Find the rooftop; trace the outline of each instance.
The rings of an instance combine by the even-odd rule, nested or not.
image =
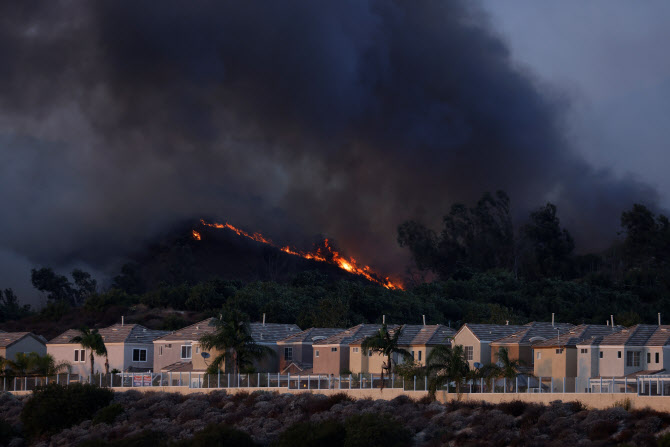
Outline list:
[[[0,348],[6,348],[12,345],[27,336],[31,336],[42,343],[46,342],[41,338],[29,332],[0,332]]]
[[[532,322],[525,326],[521,330],[502,338],[495,340],[495,344],[523,344],[532,345],[552,338],[557,336],[557,330],[563,333],[574,327],[574,325],[567,323],[556,323],[553,325],[547,322]]]
[[[279,341],[282,343],[311,343],[322,340],[326,338],[330,337],[344,331],[344,329],[338,328],[310,328],[306,330],[292,335]]]
[[[572,328],[556,337],[547,340],[534,345],[535,348],[542,347],[575,346],[582,343],[591,344],[599,344],[604,337],[624,329],[620,326],[613,327],[606,325],[593,325],[583,324]]]
[[[431,345],[450,344],[455,331],[447,326],[441,325],[410,325],[406,324],[401,326],[396,326],[388,331],[392,333],[399,328],[403,330],[397,343],[402,346],[417,345]],[[377,331],[374,331],[370,334],[362,336],[350,343],[350,345],[361,345],[364,339]]]
[[[527,326],[515,325],[480,324],[467,324],[462,326],[459,332],[466,328],[468,328],[475,336],[475,337],[481,341],[493,341],[508,336],[525,328]]]
[[[105,343],[150,343],[154,340],[169,333],[168,331],[164,331],[148,329],[143,326],[136,324],[117,324],[98,330]],[[66,344],[73,343],[72,339],[81,334],[79,330],[70,329],[48,342],[51,344]]]
[[[325,339],[312,343],[315,345],[330,345],[332,344],[347,345],[356,340],[372,335],[382,327],[382,325],[376,324],[360,324],[358,325],[331,336]],[[395,327],[397,326],[389,326],[389,329]]]
[[[650,325],[640,324],[629,328],[625,328],[618,332],[606,336],[600,341],[600,345],[605,346],[619,346],[623,345],[630,346],[664,346],[670,342],[670,326],[666,325],[659,326],[657,325]]]

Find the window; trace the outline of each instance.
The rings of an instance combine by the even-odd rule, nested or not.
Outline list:
[[[556,354],[562,354],[563,352],[563,348],[556,349]]]
[[[319,357],[319,350],[315,350],[315,357]]]
[[[541,352],[538,352],[537,355],[537,359],[541,359]]]
[[[371,357],[372,355],[372,350],[370,350],[372,349],[368,350],[368,356]]]
[[[293,359],[293,348],[291,347],[285,347],[284,350],[284,357],[285,361],[292,361]]]
[[[651,363],[651,353],[647,353],[647,362],[648,364]]]
[[[639,367],[640,365],[640,352],[638,351],[631,351],[627,352],[627,366],[635,367]]]
[[[582,353],[580,354],[586,354],[588,353],[588,349],[586,349],[582,348],[580,352]]]
[[[465,358],[470,361],[473,360],[473,346],[465,346]]]
[[[416,358],[415,357],[415,355],[414,351],[410,351],[412,359]]]
[[[196,354],[200,353],[200,347],[198,344],[196,347]]]
[[[418,361],[421,361],[422,359],[422,351],[418,351]]]
[[[85,350],[81,349],[75,349],[74,354],[74,362],[84,362],[86,361],[85,354]]]
[[[601,351],[600,350],[599,357],[600,358],[602,359],[603,358],[603,354],[605,354]]]
[[[622,352],[620,351],[618,351],[617,356],[617,358],[622,358]]]
[[[337,352],[337,347],[333,347],[332,349],[331,347],[331,352]]]
[[[173,348],[172,347],[172,344],[168,344],[165,346],[169,349]]]
[[[353,349],[353,353],[357,353],[359,352],[359,348],[358,347],[354,347]]]
[[[657,353],[659,352],[655,353],[655,363],[659,363],[659,353]]]
[[[163,354],[163,347],[161,344],[159,347],[159,356],[162,356]]]
[[[137,349],[133,349],[132,357],[132,361],[135,362],[146,362],[147,360],[147,350],[145,349],[139,349],[135,348]]]
[[[192,347],[189,345],[182,345],[181,348],[181,358],[184,359],[191,359],[192,357]]]

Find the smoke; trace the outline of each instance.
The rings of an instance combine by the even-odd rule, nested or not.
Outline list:
[[[570,101],[511,62],[508,50],[476,3],[468,1],[384,1],[184,2],[51,0],[42,2],[3,2],[0,6],[0,61],[0,105],[0,249],[37,265],[65,266],[81,262],[104,271],[157,232],[184,218],[215,217],[252,231],[261,230],[278,242],[301,243],[320,233],[335,238],[345,253],[390,273],[402,273],[407,255],[395,244],[395,227],[404,220],[415,217],[435,227],[453,201],[474,202],[484,190],[507,190],[518,217],[551,199],[582,248],[600,248],[615,236],[621,211],[636,201],[656,204],[658,194],[647,185],[594,170],[570,149],[561,122]],[[14,286],[11,277],[0,273],[0,287]]]

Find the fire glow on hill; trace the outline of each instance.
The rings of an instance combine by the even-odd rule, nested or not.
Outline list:
[[[359,266],[354,258],[345,258],[332,248],[328,239],[324,239],[324,245],[311,252],[303,252],[288,246],[280,247],[259,233],[250,234],[227,223],[223,224],[219,223],[211,223],[201,220],[202,225],[214,228],[231,230],[240,236],[248,238],[260,243],[266,244],[277,248],[286,253],[307,259],[336,265],[340,268],[350,273],[364,277],[370,281],[379,284],[388,289],[403,289],[402,284],[391,281],[388,277],[384,277],[375,272],[368,266]],[[201,235],[197,231],[193,230],[192,235],[195,240],[201,240]]]

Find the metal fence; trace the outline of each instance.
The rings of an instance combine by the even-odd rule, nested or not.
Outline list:
[[[382,377],[378,374],[354,374],[337,376],[320,374],[300,375],[269,373],[239,374],[209,374],[201,372],[167,372],[163,373],[121,373],[97,374],[85,376],[74,374],[61,374],[52,376],[0,377],[1,391],[30,391],[39,386],[55,383],[66,385],[74,383],[91,383],[102,387],[117,388],[183,387],[199,389],[258,388],[263,389],[284,388],[290,390],[310,390],[331,389],[342,390],[387,388],[398,389],[408,392],[428,390],[429,382],[427,377],[415,377],[408,379],[395,375]],[[670,375],[640,376],[633,378],[563,378],[539,377],[520,375],[513,379],[487,378],[464,380],[459,384],[452,382],[440,389],[451,392],[474,393],[627,393],[652,396],[670,396]]]

